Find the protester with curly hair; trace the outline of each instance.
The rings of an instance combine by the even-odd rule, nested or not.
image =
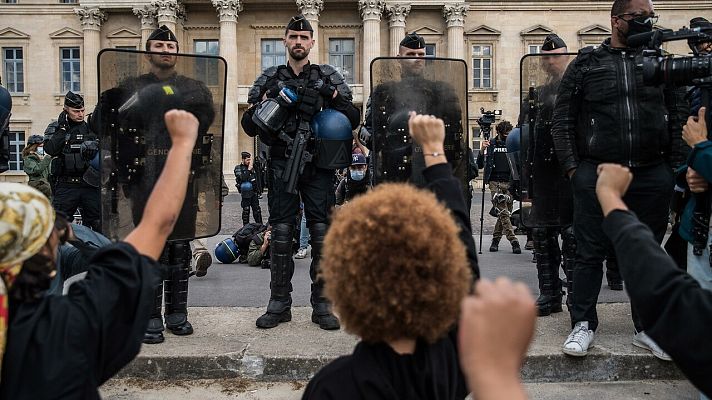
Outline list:
[[[479,274],[476,264],[472,273],[466,250],[460,235],[462,228],[471,236],[466,204],[459,183],[453,176],[443,152],[444,127],[442,121],[433,117],[411,115],[410,134],[422,146],[426,162],[424,173],[430,192],[404,184],[384,184],[357,198],[335,213],[325,241],[322,271],[326,292],[347,331],[357,335],[362,339],[351,355],[340,358],[322,369],[311,381],[305,391],[303,399],[389,399],[393,398],[462,399],[467,395],[467,388],[458,363],[455,325],[458,315],[460,303],[472,286],[472,274]]]

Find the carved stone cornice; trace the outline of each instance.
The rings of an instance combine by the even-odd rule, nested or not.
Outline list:
[[[75,8],[74,13],[79,16],[81,25],[83,30],[100,30],[102,23],[107,20],[106,14],[102,12],[99,8],[94,8],[82,7],[80,8]]]
[[[296,0],[296,3],[300,12],[306,19],[311,21],[315,21],[319,19],[320,13],[324,7],[324,0]]]
[[[165,22],[169,22],[174,24],[178,22],[178,20],[185,20],[186,14],[184,5],[175,0],[154,0],[150,3],[156,10],[156,16],[158,24]]]
[[[445,4],[443,7],[443,15],[447,22],[447,28],[456,27],[464,27],[465,19],[467,13],[468,7],[465,3],[461,3],[459,4]]]
[[[243,10],[243,6],[240,0],[212,0],[212,4],[217,11],[220,22],[237,22],[238,18],[238,14]]]
[[[405,27],[406,23],[406,19],[411,9],[411,5],[402,3],[395,3],[393,4],[387,5],[385,10],[388,16],[389,20],[389,27]]]
[[[145,5],[142,7],[133,8],[133,14],[137,16],[140,20],[141,25],[141,29],[156,29],[156,17],[157,13],[155,7],[149,5]]]
[[[375,20],[380,21],[385,5],[385,0],[359,0],[359,10],[361,14],[362,20],[366,21],[369,20]]]

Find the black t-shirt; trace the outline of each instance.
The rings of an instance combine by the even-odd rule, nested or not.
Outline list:
[[[129,244],[122,242],[103,247],[90,259],[87,278],[72,285],[67,296],[52,295],[44,297],[36,303],[10,304],[11,311],[6,350],[2,363],[2,378],[0,382],[0,399],[99,399],[98,387],[115,374],[138,354],[152,309],[154,289],[160,281],[161,268],[158,263],[140,254]]]
[[[430,400],[463,399],[467,396],[466,384],[458,363],[456,343],[456,331],[452,330],[446,337],[430,345],[418,340],[414,354],[399,355],[388,344],[382,343],[375,344],[360,342],[356,347],[353,354],[339,358],[319,371],[309,383],[302,398],[304,400],[360,400],[395,399],[412,400]]]

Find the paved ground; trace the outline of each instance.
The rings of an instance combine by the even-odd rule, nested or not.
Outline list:
[[[269,278],[269,271],[240,264],[223,265],[216,262],[209,270],[207,276],[201,278],[193,277],[190,282],[189,301],[190,306],[208,306],[212,307],[233,306],[255,307],[264,306],[268,298]],[[537,281],[535,264],[531,263],[532,254],[529,250],[520,255],[512,255],[510,244],[503,240],[497,253],[487,252],[491,239],[491,229],[494,225],[495,219],[486,214],[484,244],[484,253],[478,255],[483,276],[492,278],[503,275],[527,283],[533,293],[538,293]],[[217,243],[232,234],[242,226],[240,200],[239,194],[230,194],[226,199],[223,209],[222,230],[220,235],[207,239],[208,248],[212,251]],[[310,258],[295,261],[296,266],[293,282],[293,298],[295,306],[309,305],[309,288],[310,282],[308,273]],[[604,281],[598,302],[628,302],[627,295],[621,291],[610,291]],[[479,250],[479,222],[479,206],[481,202],[476,195],[472,206],[473,214],[472,218],[476,244]],[[267,198],[266,193],[261,201],[264,221],[267,221]],[[520,241],[523,247],[526,238],[521,236]]]
[[[324,331],[310,321],[311,307],[292,307],[292,321],[268,330],[256,329],[254,320],[263,313],[263,308],[237,307],[191,307],[188,315],[195,329],[194,335],[180,337],[167,333],[165,342],[157,345],[143,345],[138,358],[120,372],[120,376],[149,379],[210,379],[239,377],[265,381],[307,380],[324,365],[339,356],[351,353],[358,339],[344,331]],[[560,349],[570,329],[570,321],[566,311],[538,319],[535,334],[522,373],[525,380],[533,382],[568,382],[661,379],[682,379],[673,363],[656,360],[649,352],[639,349],[631,344],[633,330],[628,303],[599,304],[598,311],[601,323],[596,333],[595,345],[584,358],[565,356]]]
[[[149,400],[177,399],[188,400],[198,399],[273,400],[299,400],[307,382],[299,381],[280,383],[257,382],[235,379],[159,382],[132,379],[130,380],[113,380],[104,385],[101,390],[102,397],[107,400],[132,400],[136,399]],[[615,400],[619,399],[642,400],[659,400],[676,399],[695,400],[699,398],[689,383],[682,381],[633,381],[629,382],[583,383],[534,383],[526,384],[526,389],[531,399],[548,400]]]

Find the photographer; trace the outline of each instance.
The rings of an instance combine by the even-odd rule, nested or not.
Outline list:
[[[38,135],[33,135],[28,139],[26,147],[22,150],[23,162],[23,168],[28,177],[28,185],[40,191],[51,201],[52,197],[52,192],[48,178],[50,165],[52,161],[52,157],[44,153],[43,142],[42,136]]]
[[[65,95],[63,111],[59,115],[57,121],[50,123],[45,131],[45,140],[44,149],[47,154],[53,157],[50,173],[56,184],[52,187],[54,208],[68,216],[73,216],[77,208],[81,207],[82,217],[82,223],[100,232],[101,216],[101,209],[100,188],[87,182],[84,178],[89,168],[89,161],[93,159],[98,151],[97,135],[90,128],[84,120],[85,112],[84,98],[70,91]]]
[[[596,48],[590,47],[581,50],[563,76],[555,106],[552,132],[557,156],[562,169],[571,180],[574,198],[574,231],[577,244],[570,312],[572,330],[562,349],[565,354],[585,357],[598,325],[596,305],[601,286],[603,270],[602,263],[611,246],[601,227],[603,216],[595,196],[596,168],[600,163],[616,163],[629,166],[635,177],[625,199],[628,205],[654,233],[658,242],[662,242],[667,228],[669,205],[673,189],[672,167],[680,165],[685,157],[685,146],[681,136],[682,115],[687,115],[687,110],[661,86],[645,86],[641,70],[635,66],[644,49],[629,48],[627,44],[629,36],[651,31],[657,19],[650,0],[615,0],[611,12],[612,36]],[[634,345],[649,350],[657,357],[664,360],[671,359],[646,334],[632,303],[632,315],[635,328]]]
[[[262,266],[263,269],[269,269],[270,252],[271,232],[272,228],[269,225],[264,232],[259,233],[253,237],[249,245],[249,250],[247,256],[247,263],[251,266]]]
[[[489,251],[494,252],[498,251],[499,242],[504,234],[511,243],[513,254],[521,254],[521,249],[510,219],[513,206],[513,199],[509,191],[511,173],[507,155],[506,138],[513,128],[510,122],[502,121],[496,127],[497,136],[492,140],[484,140],[476,161],[478,168],[484,168],[484,177],[483,184],[488,184],[492,196],[493,210],[496,210],[497,221],[494,229],[492,242]]]
[[[340,181],[336,189],[336,205],[342,205],[351,200],[356,196],[364,193],[369,189],[370,175],[367,165],[368,164],[367,159],[362,153],[352,153],[352,162],[345,177]]]

